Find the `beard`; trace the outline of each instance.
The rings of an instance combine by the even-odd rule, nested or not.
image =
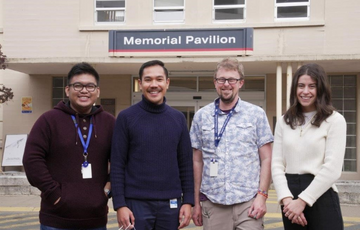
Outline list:
[[[225,98],[227,97],[223,97],[225,96],[221,94],[218,96],[220,96],[220,100],[225,104],[231,104],[234,100],[236,96],[237,95],[230,95],[232,96]]]

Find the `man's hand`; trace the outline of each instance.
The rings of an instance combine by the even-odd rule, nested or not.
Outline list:
[[[202,215],[202,208],[200,204],[200,203],[196,204],[195,205],[193,208],[192,221],[193,219],[193,221],[196,226],[203,226]]]
[[[54,203],[54,205],[58,204],[61,199],[61,197],[59,197]]]
[[[250,208],[248,212],[248,216],[253,218],[255,219],[259,219],[263,217],[266,213],[266,198],[263,196],[259,194],[258,194],[255,199]]]
[[[179,222],[180,224],[178,228],[179,229],[183,228],[189,225],[191,218],[191,205],[189,204],[183,204],[180,209],[179,218]]]
[[[122,207],[118,209],[117,210],[117,218],[120,230],[121,229],[133,229],[135,224],[135,218],[131,210],[127,207]]]

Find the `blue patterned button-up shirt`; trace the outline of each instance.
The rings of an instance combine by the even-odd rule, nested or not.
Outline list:
[[[217,148],[215,147],[214,136],[214,127],[215,103],[212,103],[200,109],[195,115],[192,124],[190,132],[192,147],[202,151],[204,165],[200,192],[206,195],[209,200],[215,203],[226,205],[230,205],[245,202],[251,200],[256,194],[259,187],[260,173],[260,159],[258,150],[262,146],[273,141],[273,136],[264,110],[260,107],[244,101],[240,99],[236,106],[234,112],[227,125],[219,144]],[[210,164],[212,160],[218,162],[218,172],[216,177],[210,177]],[[228,115],[220,111],[218,118],[218,126],[219,132],[227,116]]]

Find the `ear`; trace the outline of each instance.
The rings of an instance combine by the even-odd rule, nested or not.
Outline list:
[[[65,88],[65,93],[68,98],[69,96],[69,92],[70,88],[71,87],[67,86]]]
[[[169,89],[170,79],[171,78],[168,78],[166,79],[167,89]]]
[[[142,90],[142,82],[140,77],[138,80],[139,89]]]
[[[239,82],[239,89],[243,87],[242,86],[244,85],[245,80],[244,79],[240,81]]]
[[[97,90],[97,98],[101,97],[100,96],[100,87],[98,87]]]

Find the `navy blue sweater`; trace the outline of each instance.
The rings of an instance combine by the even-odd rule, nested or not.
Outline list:
[[[113,196],[113,204],[115,210],[126,205],[125,198],[141,199],[148,200],[159,200],[183,197],[183,203],[194,205],[194,190],[193,173],[192,152],[189,134],[184,115],[180,112],[170,107],[164,103],[160,105],[156,105],[148,101],[143,97],[142,101],[119,113],[116,122],[112,141],[111,162],[111,180]]]

